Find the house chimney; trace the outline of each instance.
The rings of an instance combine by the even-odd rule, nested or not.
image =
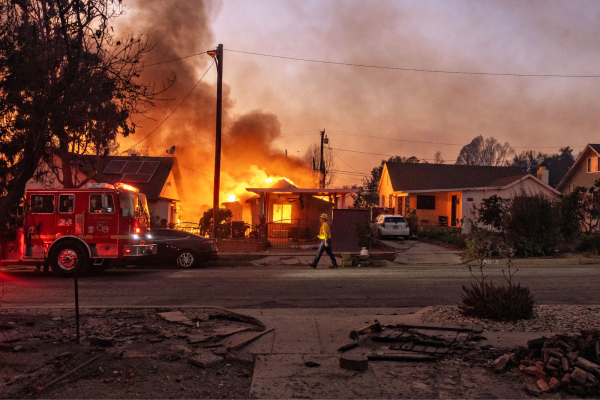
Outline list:
[[[538,169],[537,174],[537,178],[547,184],[549,183],[549,172],[547,169],[545,164],[541,164]]]

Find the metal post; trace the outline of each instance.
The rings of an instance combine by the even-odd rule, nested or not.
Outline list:
[[[74,279],[75,301],[76,323],[76,329],[77,343],[80,344],[80,329],[79,312],[78,291],[78,271],[79,265],[75,265],[74,270]],[[78,261],[81,262],[81,260]]]
[[[217,79],[217,99],[216,122],[215,162],[214,177],[213,215],[213,238],[217,238],[217,231],[218,215],[220,204],[219,200],[220,186],[220,172],[221,150],[221,127],[222,105],[222,86],[223,64],[223,45],[219,44],[216,50],[216,59],[218,76]]]

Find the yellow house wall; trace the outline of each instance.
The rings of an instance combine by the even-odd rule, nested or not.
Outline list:
[[[593,186],[596,180],[600,179],[600,173],[598,163],[598,156],[593,150],[588,148],[585,153],[580,156],[581,160],[576,167],[568,183],[563,190],[563,194],[570,193],[576,186],[582,186],[588,188]],[[591,158],[591,168],[592,172],[588,172],[588,158]]]
[[[451,223],[451,206],[452,208],[451,200],[453,195],[457,196],[459,202],[456,209],[456,214],[459,221],[462,219],[462,210],[461,206],[462,202],[462,192],[431,192],[427,193],[410,194],[408,197],[410,203],[409,207],[416,210],[416,213],[419,220],[419,226],[439,226],[439,217],[444,216],[448,217],[448,227]],[[417,209],[417,195],[435,196],[435,210],[425,210]],[[460,227],[460,222],[456,225]]]
[[[382,176],[380,180],[379,187],[379,207],[390,207],[389,203],[389,199],[390,195],[393,195],[393,190],[387,168],[385,165],[382,172]],[[394,207],[395,203],[390,206]],[[383,200],[381,199],[383,195]]]
[[[170,199],[179,200],[179,195],[173,174],[173,172],[171,171],[162,189],[159,197],[167,199]]]

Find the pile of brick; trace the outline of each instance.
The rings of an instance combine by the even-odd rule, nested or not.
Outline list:
[[[600,393],[600,330],[582,330],[579,335],[559,334],[550,338],[541,338],[528,341],[527,347],[521,347],[514,353],[504,355],[495,361],[496,372],[501,372],[512,362],[519,365],[519,369],[524,373],[533,377],[531,381],[525,383],[524,389],[531,394],[539,395],[543,392],[549,392],[564,390],[582,397],[591,396],[597,397]]]

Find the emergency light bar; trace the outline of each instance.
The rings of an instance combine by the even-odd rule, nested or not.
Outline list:
[[[112,185],[107,183],[87,183],[87,188],[90,189],[112,189],[116,188]]]
[[[139,189],[135,187],[128,184],[126,184],[121,182],[117,182],[119,183],[115,183],[114,186],[116,189],[120,189],[129,191],[134,192],[139,192]]]

